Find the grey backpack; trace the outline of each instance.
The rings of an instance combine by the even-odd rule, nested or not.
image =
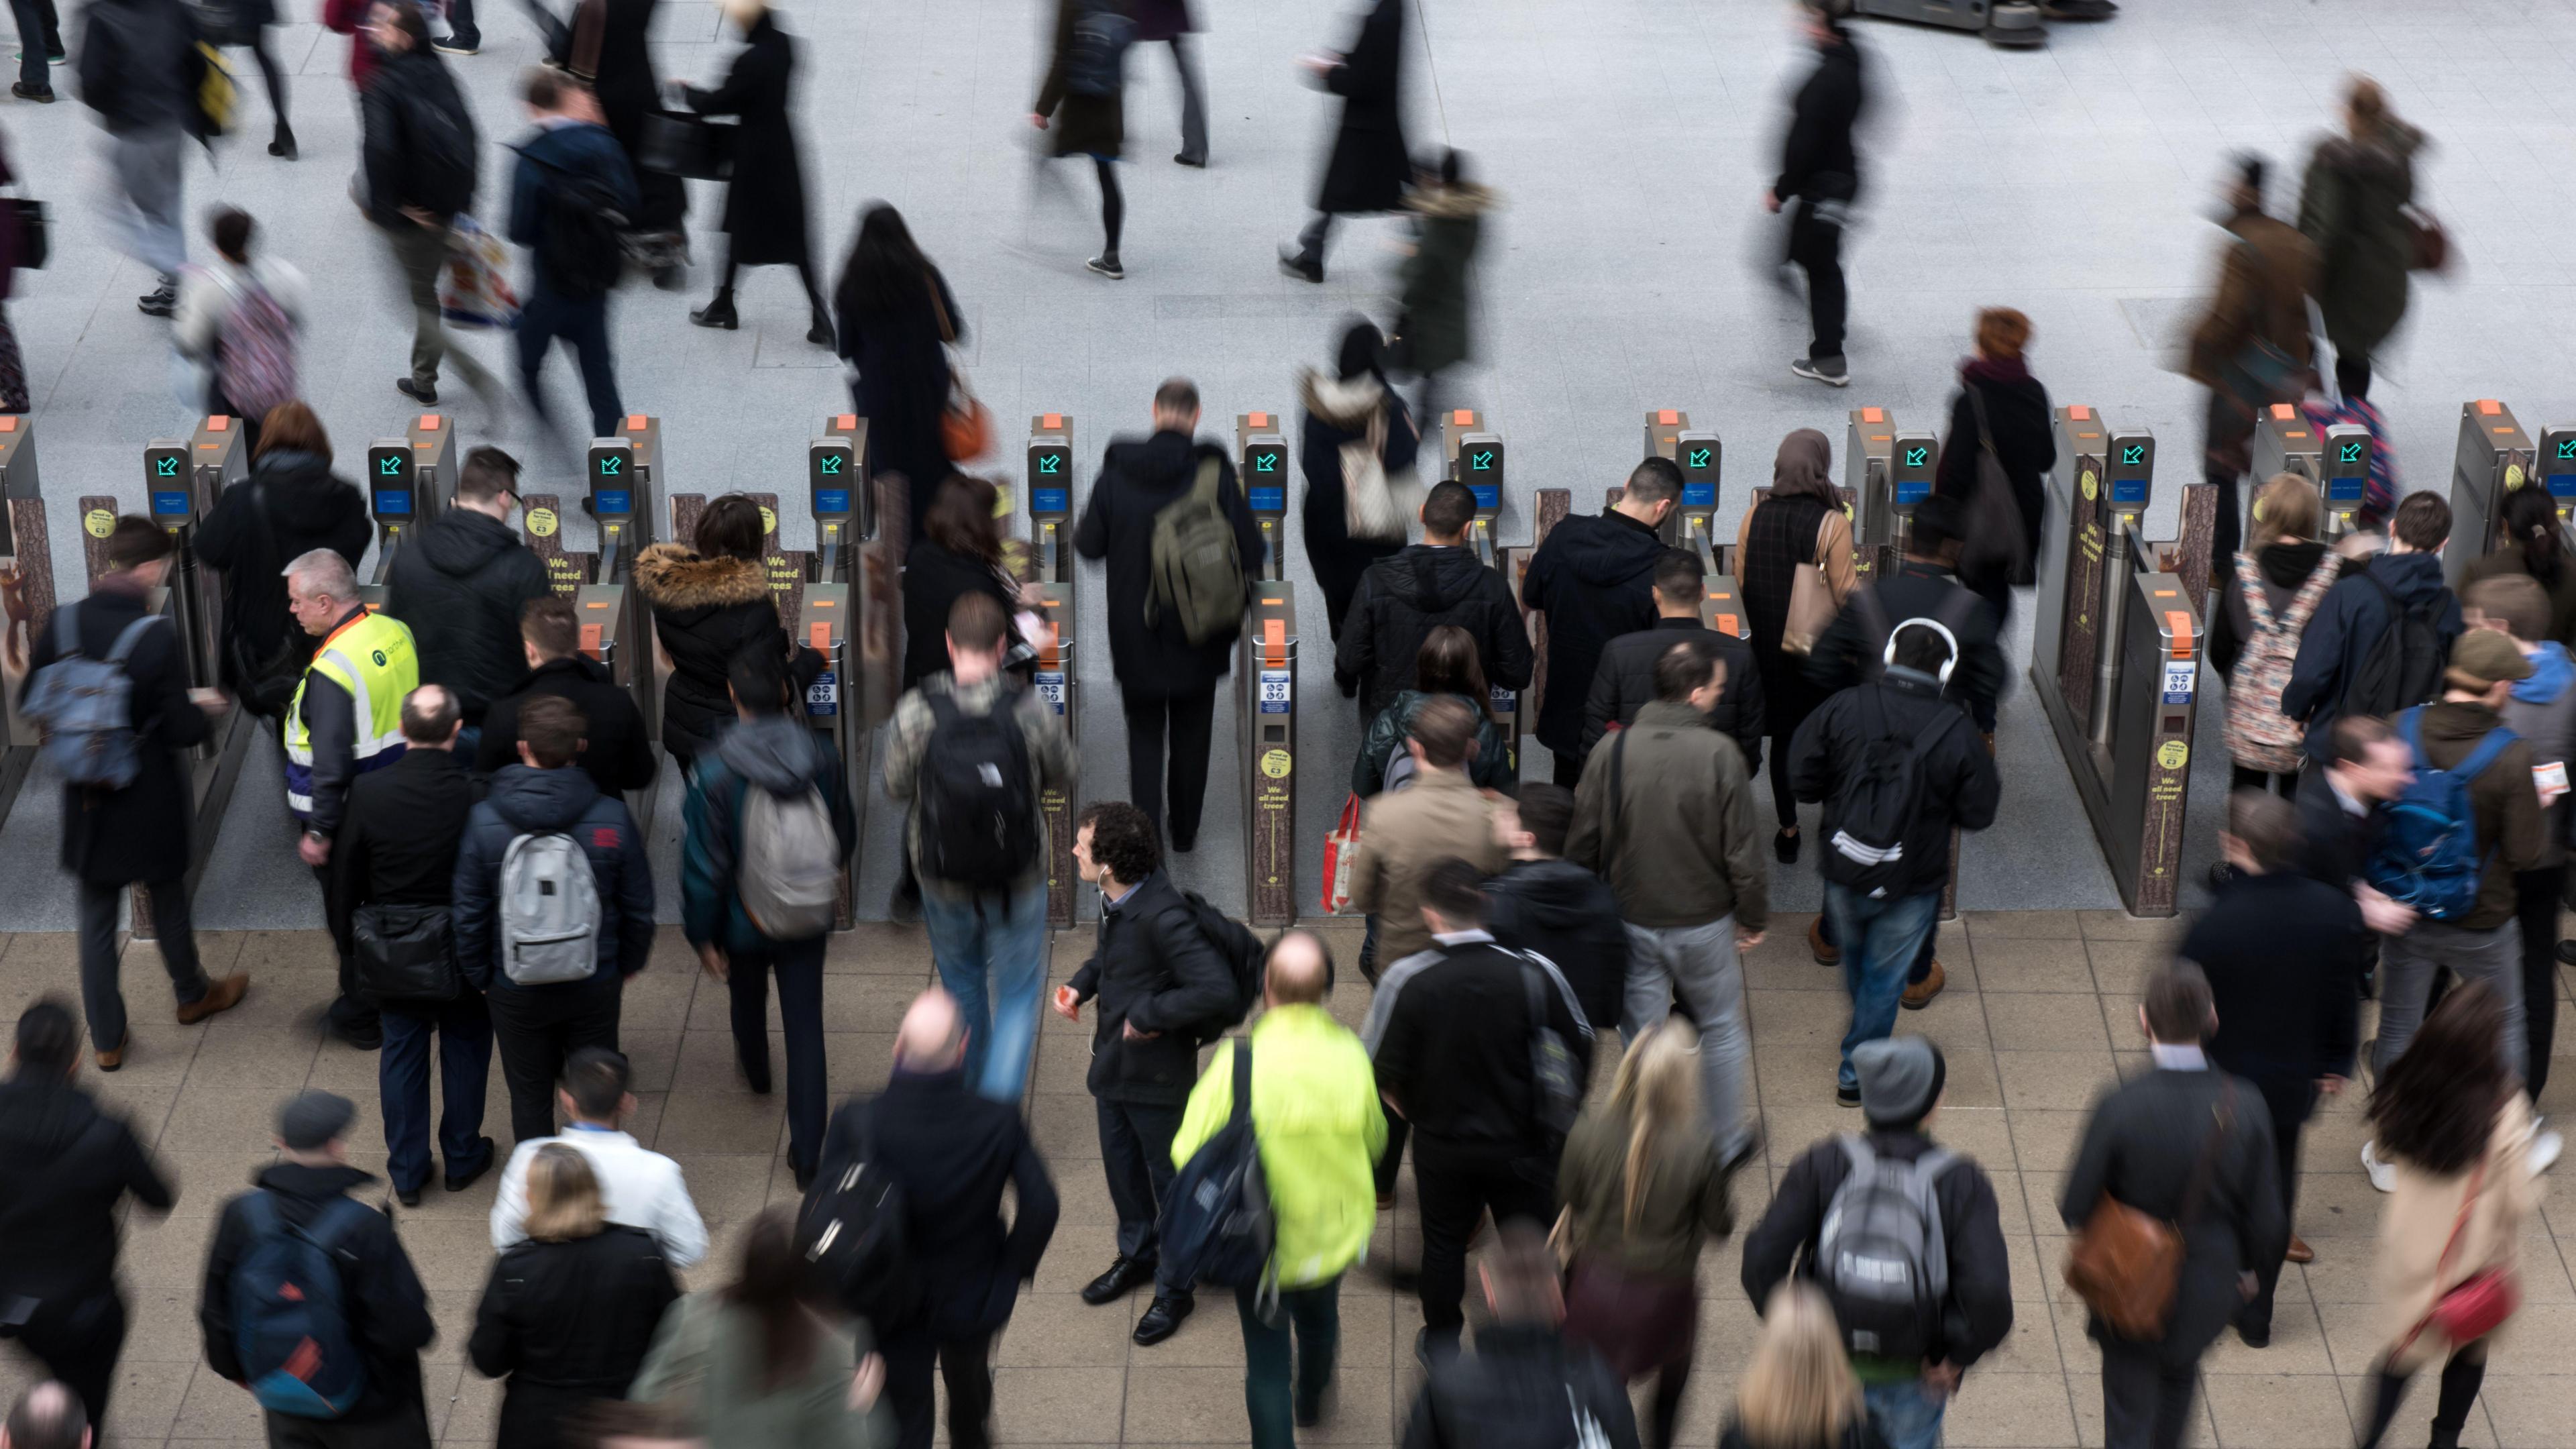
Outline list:
[[[809,784],[801,794],[780,796],[746,783],[736,884],[742,909],[762,936],[775,940],[806,940],[823,934],[834,925],[840,856],[838,837],[820,790]]]
[[[1946,1149],[1934,1148],[1911,1162],[1878,1156],[1863,1136],[1848,1133],[1837,1139],[1850,1161],[1849,1172],[1831,1199],[1819,1234],[1812,1271],[1833,1305],[1849,1352],[1912,1361],[1930,1351],[1948,1286],[1946,1237],[1934,1186],[1940,1175],[1960,1159]]]
[[[80,653],[76,610],[65,606],[54,613],[58,658],[35,675],[24,702],[25,713],[41,727],[43,757],[69,784],[121,789],[133,783],[140,770],[140,743],[132,722],[132,681],[124,665],[147,628],[162,617],[150,613],[122,629],[105,659],[92,659]]]
[[[571,835],[560,832],[520,834],[508,844],[500,874],[499,905],[503,971],[513,984],[528,986],[587,980],[597,968],[601,906],[589,859]]]

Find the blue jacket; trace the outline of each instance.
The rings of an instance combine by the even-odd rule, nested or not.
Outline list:
[[[2281,693],[2281,711],[2287,717],[2306,721],[2308,755],[2322,762],[2330,757],[2332,725],[2342,711],[2345,695],[2380,638],[2395,621],[2385,597],[2361,573],[2374,577],[2407,609],[2430,613],[2445,658],[2464,627],[2459,600],[2445,584],[2440,556],[2432,553],[2389,554],[2374,557],[2362,572],[2348,572],[2327,594],[2301,637],[2290,680]]]
[[[505,767],[493,779],[488,798],[473,806],[458,853],[451,914],[458,956],[464,975],[480,991],[560,991],[639,972],[648,961],[654,937],[654,885],[644,842],[620,798],[602,795],[588,773],[574,766],[542,771],[522,764]],[[502,863],[511,840],[520,834],[561,831],[572,835],[581,845],[591,865],[601,910],[596,969],[588,982],[521,988],[501,970],[497,897]]]
[[[719,733],[714,749],[696,757],[684,804],[685,833],[681,875],[684,935],[693,946],[715,942],[728,952],[758,950],[766,942],[742,909],[737,884],[743,810],[751,787],[799,799],[808,787],[819,789],[838,841],[837,859],[845,864],[857,842],[856,825],[842,768],[827,739],[793,718],[772,716],[738,722]]]
[[[557,180],[557,172],[598,176],[628,216],[636,215],[641,206],[640,191],[631,165],[614,135],[603,126],[582,122],[569,122],[542,129],[514,148],[519,154],[513,175],[506,239],[537,253],[543,240],[544,192]],[[542,257],[536,257],[532,271],[532,291],[551,291]]]

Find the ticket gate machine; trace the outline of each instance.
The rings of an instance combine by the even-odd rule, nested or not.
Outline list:
[[[453,499],[460,458],[449,419],[436,412],[417,415],[402,438],[380,438],[369,444],[365,463],[371,510],[377,525],[377,559],[371,580],[360,586],[361,599],[372,608],[384,607],[392,562],[403,545],[419,529],[435,519]]]
[[[2464,403],[2451,485],[2452,528],[2443,560],[2448,584],[2459,589],[2469,564],[2495,550],[2503,538],[2503,510],[2508,495],[2530,482],[2537,459],[2531,440],[2507,406],[2493,398]]]
[[[1717,540],[1715,516],[1720,494],[1723,443],[1716,431],[1692,428],[1686,410],[1660,409],[1646,413],[1645,442],[1647,454],[1673,461],[1682,474],[1682,489],[1676,508],[1666,516],[1667,540],[1698,555],[1706,585],[1701,611],[1706,626],[1749,638],[1749,630],[1732,573],[1731,547]]]
[[[1262,580],[1283,578],[1288,469],[1287,446],[1279,413],[1251,412],[1235,415],[1235,436],[1238,477],[1261,538],[1262,554],[1255,575]]]
[[[1031,529],[1030,547],[1039,598],[1040,638],[1028,641],[1037,652],[1036,688],[1057,715],[1069,738],[1077,738],[1075,635],[1077,615],[1072,549],[1073,420],[1068,414],[1049,412],[1032,417],[1026,452],[1026,491]],[[1076,803],[1069,789],[1046,789],[1040,801],[1049,830],[1049,921],[1057,929],[1069,928],[1074,922],[1077,878],[1072,857]]]
[[[2190,753],[2196,721],[2207,551],[2215,525],[2216,487],[2205,483],[2184,488],[2182,530],[2169,556],[2185,562],[2169,572],[2141,530],[2152,496],[2155,441],[2145,430],[2109,428],[2090,407],[2075,405],[2055,410],[2059,461],[2049,480],[2054,499],[2039,558],[2039,606],[2031,676],[2128,911],[2144,917],[2175,914],[2188,799]]]
[[[808,451],[808,494],[815,526],[814,580],[797,589],[791,642],[814,649],[824,660],[822,671],[807,688],[805,703],[809,723],[832,740],[856,810],[865,810],[872,729],[853,686],[859,673],[853,666],[860,646],[852,580],[856,560],[853,538],[863,508],[857,449],[849,435],[827,433],[810,441]],[[860,854],[854,849],[836,885],[835,930],[854,927]]]
[[[1446,479],[1468,485],[1476,500],[1476,512],[1470,525],[1469,544],[1487,567],[1498,567],[1498,547],[1494,532],[1503,499],[1507,460],[1506,442],[1478,409],[1460,408],[1451,410],[1444,432]]]
[[[593,439],[586,453],[584,473],[590,510],[597,528],[598,556],[593,581],[580,585],[572,595],[582,652],[606,666],[614,682],[633,696],[649,739],[660,740],[661,672],[657,666],[651,611],[633,582],[635,556],[653,542],[659,507],[659,425],[656,419],[637,413],[626,418],[618,436]],[[632,792],[628,801],[640,827],[650,834],[654,791]]]
[[[5,821],[32,764],[39,744],[37,728],[18,710],[36,645],[50,625],[56,598],[50,540],[38,478],[32,418],[0,414],[0,821]]]
[[[1282,927],[1295,921],[1297,865],[1295,796],[1297,671],[1297,639],[1294,586],[1285,573],[1282,544],[1287,501],[1285,443],[1275,413],[1255,412],[1236,415],[1236,453],[1247,501],[1263,540],[1263,553],[1251,583],[1251,598],[1236,671],[1239,689],[1238,732],[1247,827],[1245,850],[1247,919],[1255,926]]]
[[[1938,438],[1927,430],[1898,428],[1885,408],[1865,407],[1850,411],[1845,456],[1845,488],[1852,494],[1856,569],[1863,575],[1892,571],[1908,545],[1913,508],[1931,494],[1938,455]]]
[[[2373,442],[2367,426],[2345,422],[2318,428],[2297,405],[2279,402],[2263,409],[2252,443],[2252,475],[2255,493],[2276,474],[2289,473],[2309,480],[2319,491],[2321,536],[2330,543],[2353,531],[2364,500]],[[2249,523],[2253,504],[2250,492],[2245,505]]]

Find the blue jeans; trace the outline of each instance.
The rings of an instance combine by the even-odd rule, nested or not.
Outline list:
[[[1919,985],[1927,979],[1937,952],[1938,925],[1937,918],[1934,927],[1925,933],[1922,945],[1915,954],[1906,978],[1906,986]],[[1834,924],[1828,915],[1821,923],[1820,936],[1829,947],[1838,945]]]
[[[1940,1449],[1946,1397],[1928,1393],[1918,1379],[1894,1383],[1863,1385],[1863,1396],[1870,1421],[1891,1449]]]
[[[575,354],[591,414],[594,437],[615,436],[622,411],[610,349],[606,296],[578,300],[558,295],[540,279],[524,298],[515,339],[522,385],[530,405],[542,420],[546,416],[539,376],[549,345],[559,336]]]
[[[1272,1322],[1264,1322],[1255,1310],[1256,1290],[1237,1288],[1236,1298],[1245,1344],[1245,1398],[1253,1449],[1294,1449],[1292,1406],[1292,1356],[1294,1361],[1293,1407],[1312,1413],[1318,1409],[1334,1375],[1340,1333],[1338,1312],[1339,1274],[1321,1284],[1279,1291]]]
[[[1043,990],[1048,889],[1042,877],[1008,897],[961,901],[946,896],[939,882],[925,880],[922,910],[941,984],[957,1002],[968,1032],[966,1076],[982,1096],[1017,1106],[1023,1097]]]
[[[449,1176],[473,1170],[493,1150],[481,1140],[493,1031],[483,995],[468,989],[449,1002],[385,1003],[381,1006],[380,1101],[389,1156],[386,1172],[397,1192],[418,1192],[430,1177],[429,1037],[437,1035],[443,1108],[437,1136]]]
[[[1841,1044],[1838,1086],[1856,1088],[1857,1078],[1850,1054],[1857,1045],[1891,1035],[1910,965],[1935,925],[1941,899],[1938,889],[1916,896],[1873,898],[1828,881],[1824,888],[1824,905],[1840,948],[1844,984],[1853,1004],[1851,1025]]]

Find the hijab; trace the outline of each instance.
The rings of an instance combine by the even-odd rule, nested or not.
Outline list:
[[[1829,472],[1831,456],[1830,443],[1822,432],[1808,427],[1790,432],[1782,440],[1775,458],[1771,496],[1778,498],[1804,495],[1815,498],[1834,508],[1840,508],[1840,498]]]

